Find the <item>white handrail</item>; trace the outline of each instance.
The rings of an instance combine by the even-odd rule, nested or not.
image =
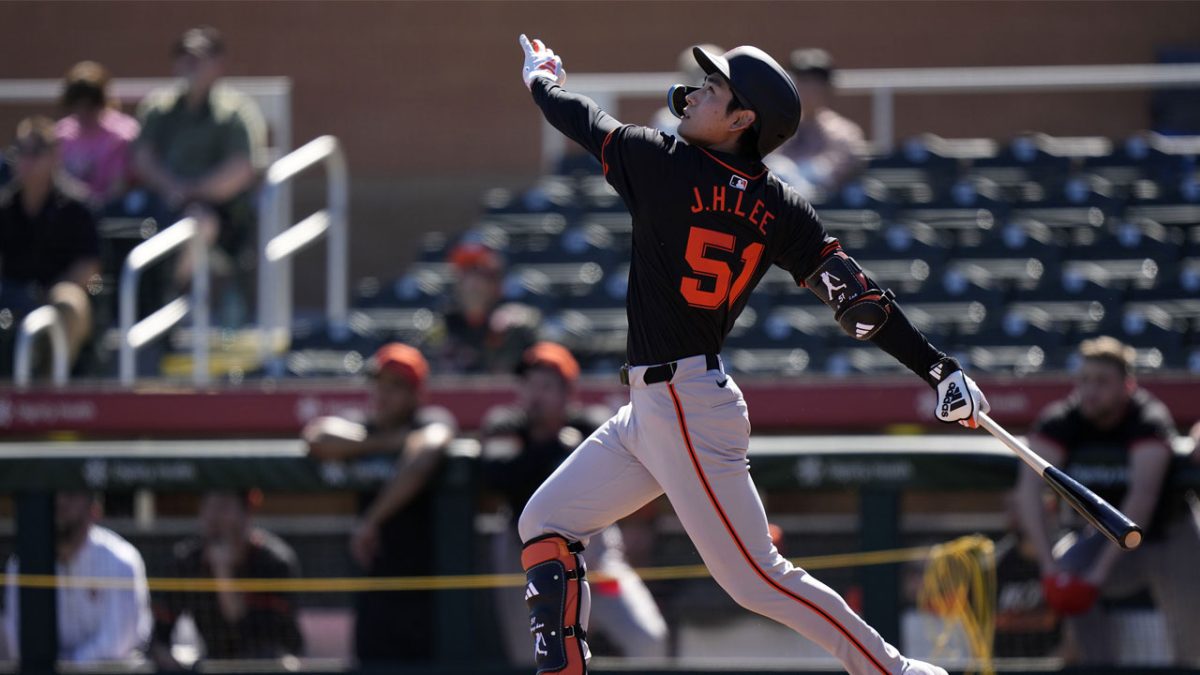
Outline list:
[[[313,140],[272,164],[267,172],[259,202],[259,251],[257,311],[260,334],[260,357],[267,359],[289,339],[292,316],[292,288],[291,257],[322,237],[327,237],[326,274],[326,317],[331,327],[346,327],[348,314],[348,171],[343,150],[337,138],[327,135]],[[327,207],[312,214],[298,223],[289,223],[289,185],[295,177],[318,163],[326,165]]]
[[[68,380],[69,360],[69,347],[63,318],[56,306],[44,305],[29,313],[21,322],[17,336],[15,351],[15,365],[14,380],[17,387],[24,388],[30,384],[32,367],[32,347],[34,338],[43,331],[47,332],[50,338],[52,357],[52,381],[55,386],[64,386]]]
[[[120,344],[119,349],[119,374],[122,385],[131,386],[136,380],[136,352],[141,348],[179,322],[190,312],[193,318],[193,383],[199,386],[209,382],[208,356],[210,272],[208,258],[208,245],[201,222],[193,217],[186,217],[134,248],[127,257],[122,270],[119,295]],[[178,297],[135,324],[138,283],[145,268],[174,251],[188,245],[192,257],[190,299]]]
[[[1200,86],[1200,64],[1119,64],[1113,65],[884,69],[839,70],[834,77],[838,94],[872,96],[872,141],[877,150],[888,151],[894,146],[894,94],[965,93],[995,93],[1048,90],[1057,91],[1073,91],[1166,88],[1187,88]],[[667,88],[680,79],[676,72],[649,73],[571,73],[568,78],[567,88],[593,98],[604,109],[616,114],[618,98],[625,97],[665,99]],[[543,163],[551,168],[565,150],[565,139],[547,124],[543,131]]]

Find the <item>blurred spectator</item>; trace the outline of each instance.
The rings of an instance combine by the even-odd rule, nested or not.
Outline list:
[[[1132,370],[1133,349],[1112,338],[1101,337],[1081,343],[1082,362],[1073,395],[1046,408],[1029,436],[1030,446],[1052,464],[1064,466],[1069,462],[1120,460],[1128,466],[1128,482],[1113,489],[1097,488],[1097,493],[1144,527],[1145,539],[1138,549],[1125,553],[1085,523],[1052,546],[1052,538],[1058,534],[1057,518],[1048,517],[1041,504],[1046,485],[1030,468],[1022,468],[1016,491],[1021,524],[1036,548],[1046,601],[1062,615],[1081,664],[1100,665],[1115,663],[1114,647],[1121,642],[1111,636],[1101,597],[1121,597],[1146,587],[1165,620],[1177,665],[1200,665],[1200,643],[1194,637],[1195,626],[1200,626],[1200,588],[1193,571],[1200,556],[1200,532],[1179,495],[1166,488],[1173,459],[1174,424],[1164,404],[1137,386]]]
[[[794,174],[782,177],[808,198],[818,192],[834,192],[865,168],[864,160],[856,153],[865,141],[861,127],[830,108],[834,93],[832,79],[834,71],[832,57],[823,49],[800,49],[792,52],[790,65],[803,107],[803,116],[795,135],[779,149],[778,154],[794,162]]]
[[[130,146],[139,134],[140,126],[134,118],[119,111],[107,92],[111,74],[102,65],[93,61],[83,61],[73,66],[66,75],[60,106],[65,116],[57,122],[56,132],[60,141],[64,169],[87,188],[89,204],[98,209],[122,195],[129,184],[130,170]]]
[[[75,663],[102,661],[139,662],[150,635],[152,623],[144,562],[140,553],[129,542],[110,530],[96,524],[102,511],[97,495],[87,492],[61,492],[55,498],[55,515],[57,555],[56,573],[60,579],[97,577],[127,582],[130,587],[112,587],[60,586],[57,590],[57,607],[59,659]],[[8,609],[5,616],[4,629],[12,658],[19,658],[19,592],[15,577],[20,571],[15,556],[8,561],[5,605]]]
[[[707,76],[693,55],[693,47],[689,46],[679,53],[677,64],[677,71],[680,78],[680,83],[692,86],[699,86]],[[679,118],[675,117],[666,105],[655,112],[651,120],[650,126],[667,134],[678,135]],[[722,54],[727,50],[717,45],[705,43],[697,46],[710,53],[717,54]]]
[[[366,426],[338,416],[314,419],[302,432],[311,456],[323,460],[355,460],[362,471],[389,477],[378,495],[364,495],[361,515],[351,541],[351,554],[371,577],[419,576],[435,574],[433,518],[437,478],[445,451],[457,428],[449,410],[421,404],[430,366],[416,348],[391,342],[378,350],[372,360],[372,416]],[[432,661],[436,645],[434,593],[428,591],[360,593],[357,598],[356,653],[361,661]]]
[[[1056,654],[1061,642],[1060,617],[1046,603],[1043,593],[1036,546],[1020,527],[1014,494],[1006,498],[1008,521],[1008,532],[995,546],[997,593],[996,619],[993,655],[999,658],[1017,658],[1048,657]]]
[[[510,520],[507,530],[493,536],[492,563],[496,573],[520,572],[521,542],[517,532],[517,519],[530,496],[570,453],[611,415],[608,410],[598,407],[584,409],[575,402],[574,393],[580,366],[566,348],[555,343],[539,342],[525,352],[519,370],[522,377],[516,405],[491,409],[483,422],[481,476],[484,488],[502,494]],[[591,593],[591,621],[586,630],[602,634],[628,657],[661,657],[667,654],[667,627],[659,609],[644,583],[625,560],[620,529],[614,524],[591,538],[587,548]],[[533,665],[534,659],[529,649],[528,612],[520,592],[501,587],[496,594],[499,621],[509,659],[513,665]]]
[[[266,127],[260,111],[250,98],[218,83],[225,69],[225,41],[217,29],[205,26],[187,30],[172,47],[175,73],[183,79],[183,86],[150,93],[139,108],[142,130],[135,144],[134,158],[139,177],[154,194],[149,211],[165,227],[182,218],[189,204],[201,204],[217,212],[219,229],[209,234],[218,247],[211,261],[216,275],[223,279],[244,277],[256,262],[252,238],[255,215],[251,190],[257,181],[256,164],[265,155]],[[179,286],[186,280],[186,261],[176,273]],[[238,294],[222,299],[225,304],[244,301]],[[237,292],[232,285],[226,291]]]
[[[160,668],[174,670],[182,667],[172,654],[172,634],[178,619],[185,613],[190,615],[204,644],[205,657],[211,659],[276,659],[302,653],[303,641],[297,621],[296,608],[288,594],[276,592],[244,592],[236,590],[230,583],[240,579],[283,579],[300,577],[299,562],[291,547],[274,534],[250,525],[250,510],[262,495],[257,490],[243,492],[210,490],[201,497],[198,516],[199,536],[177,543],[173,550],[173,578],[210,578],[218,581],[216,592],[167,592],[156,595],[154,603],[155,622],[151,652],[154,661]]]
[[[456,275],[452,305],[439,319],[424,338],[423,348],[430,354],[434,369],[441,374],[464,373],[510,374],[516,369],[522,354],[535,340],[540,314],[536,309],[520,303],[500,303],[505,264],[498,252],[478,242],[463,242],[454,247],[448,256]]]
[[[87,289],[90,281],[99,274],[99,238],[94,217],[83,201],[83,194],[74,181],[60,173],[59,146],[53,121],[43,116],[23,119],[18,125],[12,153],[16,168],[16,178],[0,194],[0,301],[18,317],[43,304],[54,304],[64,318],[72,363],[92,331],[92,309]]]

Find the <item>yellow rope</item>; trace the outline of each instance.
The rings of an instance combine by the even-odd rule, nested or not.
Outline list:
[[[993,675],[992,651],[995,626],[996,572],[993,542],[985,537],[974,535],[933,547],[925,572],[919,599],[920,606],[943,618],[942,630],[935,638],[934,655],[945,655],[949,641],[957,626],[961,628],[973,661],[978,664],[981,675]],[[968,674],[976,671],[967,669]]]
[[[345,592],[479,589],[524,586],[524,574],[473,574],[464,575],[393,577],[230,579],[198,578],[149,578],[148,584],[150,591],[199,592],[233,591],[242,592]],[[925,546],[900,549],[796,558],[790,560],[795,566],[810,570],[876,565],[925,560],[933,548]],[[32,588],[53,588],[58,587],[112,589],[132,588],[133,580],[126,578],[20,574],[15,576],[15,585]],[[710,575],[704,564],[642,568],[636,570],[643,579],[657,581],[702,578]],[[607,579],[602,573],[589,574],[593,581],[603,581]]]

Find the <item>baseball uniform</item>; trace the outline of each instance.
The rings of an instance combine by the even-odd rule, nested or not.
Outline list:
[[[665,493],[712,576],[740,605],[785,624],[822,646],[854,674],[945,673],[941,669],[902,657],[833,590],[784,559],[772,544],[764,509],[749,472],[747,449],[751,426],[741,390],[724,369],[719,353],[751,291],[773,264],[784,268],[845,318],[846,283],[857,283],[877,309],[887,304],[885,319],[838,320],[852,335],[875,342],[935,386],[959,367],[928,343],[883,292],[865,293],[874,287],[823,228],[814,210],[798,193],[771,173],[758,158],[701,147],[652,129],[619,123],[588,98],[564,91],[555,77],[526,77],[534,100],[550,123],[593,154],[633,217],[633,236],[627,298],[628,365],[621,373],[630,390],[630,401],[579,446],[531,498],[519,521],[528,580],[527,595],[539,672],[586,673],[586,642],[569,639],[587,630],[587,587],[554,586],[556,600],[565,591],[566,620],[547,610],[546,588],[564,574],[568,580],[585,575],[578,551],[605,527]],[[742,47],[720,56],[739,100],[761,91],[749,85],[738,95],[738,67],[772,77],[778,66],[758,49]],[[947,393],[946,408],[981,402],[961,396],[965,382]],[[534,66],[556,73],[560,63],[535,62]],[[543,45],[526,49],[528,63]],[[764,119],[763,129],[786,127]],[[791,87],[790,79],[767,84]],[[792,90],[796,119],[800,104]]]

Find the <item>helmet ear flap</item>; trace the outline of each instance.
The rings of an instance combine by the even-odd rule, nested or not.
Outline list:
[[[686,105],[686,96],[695,91],[699,91],[699,87],[685,85],[683,84],[675,84],[670,87],[667,96],[667,106],[669,111],[677,118],[682,118],[683,114],[683,110]]]

